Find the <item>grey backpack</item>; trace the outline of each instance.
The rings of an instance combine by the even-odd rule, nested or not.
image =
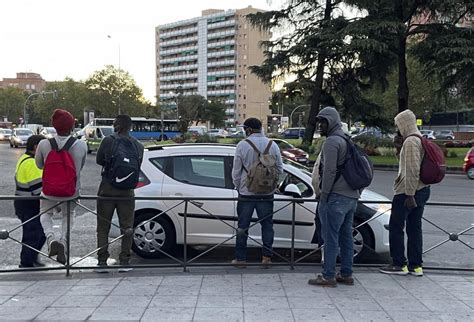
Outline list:
[[[245,141],[251,146],[258,155],[258,159],[251,166],[248,170],[244,168],[247,171],[246,186],[249,191],[258,194],[269,194],[274,192],[278,183],[278,173],[276,165],[276,156],[268,154],[273,142],[270,140],[263,153],[258,150],[254,143],[247,139]]]

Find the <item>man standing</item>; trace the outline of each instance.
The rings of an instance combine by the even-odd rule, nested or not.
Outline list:
[[[80,188],[80,173],[85,163],[87,152],[87,144],[83,141],[77,140],[70,135],[75,125],[75,120],[71,113],[62,109],[55,109],[51,118],[52,126],[56,129],[57,133],[52,140],[43,140],[39,143],[35,159],[38,168],[43,169],[48,162],[47,159],[49,154],[53,148],[57,151],[66,150],[69,154],[73,162],[75,169],[75,190],[71,196],[63,197],[48,195],[44,192],[44,186],[41,195],[46,199],[42,199],[40,203],[40,210],[42,214],[40,219],[47,239],[47,243],[49,252],[49,256],[57,256],[57,261],[63,264],[66,264],[66,252],[67,218],[68,214],[67,207],[68,201],[70,204],[70,223],[72,229],[73,218],[75,203],[70,201],[78,197]],[[62,227],[60,235],[56,235],[53,228],[53,211],[62,214]],[[65,180],[71,178],[63,178]]]
[[[322,227],[322,232],[324,243],[324,261],[322,274],[308,281],[309,284],[327,287],[337,287],[337,282],[352,286],[354,282],[352,275],[353,255],[353,244],[352,227],[354,214],[360,194],[359,190],[352,189],[337,169],[344,164],[349,144],[344,137],[340,115],[334,107],[324,107],[317,116],[321,135],[327,137],[322,148],[320,165],[321,185],[321,191],[318,208]],[[341,268],[340,273],[336,274],[336,259],[340,248]]]
[[[37,167],[34,159],[39,142],[45,138],[43,135],[33,135],[28,138],[26,145],[26,152],[19,159],[16,166],[15,177],[16,188],[15,195],[20,196],[39,196],[42,188],[42,170]],[[42,226],[38,215],[40,212],[40,199],[35,200],[15,200],[14,203],[15,212],[18,217],[23,222],[22,243],[27,245],[37,250],[41,250],[46,240]],[[29,267],[41,267],[45,265],[38,260],[38,252],[23,245],[20,256],[20,268]]]
[[[137,183],[143,156],[144,149],[143,145],[134,138],[129,135],[132,125],[132,119],[127,115],[118,115],[113,124],[115,133],[103,139],[97,153],[96,160],[97,164],[103,166],[102,175],[102,180],[99,187],[98,196],[105,197],[114,197],[133,198],[125,201],[103,200],[98,199],[97,204],[97,241],[99,250],[98,253],[98,269],[95,271],[101,273],[107,272],[107,260],[109,256],[108,247],[108,236],[110,229],[112,217],[115,210],[117,211],[120,226],[123,236],[121,242],[121,251],[119,255],[119,261],[120,265],[125,266],[129,265],[130,256],[130,252],[133,240],[133,232],[135,200],[133,200],[134,194],[134,189]],[[125,272],[132,269],[127,268],[121,268],[118,272]]]
[[[399,169],[397,177],[394,184],[394,196],[392,202],[392,207],[389,225],[389,234],[390,252],[392,259],[392,264],[380,269],[380,272],[387,274],[405,275],[410,274],[418,276],[423,276],[422,263],[422,218],[425,205],[430,197],[430,186],[423,183],[420,179],[420,172],[421,164],[424,154],[424,150],[421,141],[421,134],[418,129],[416,123],[416,117],[411,110],[406,110],[395,116],[395,123],[401,135],[401,143],[399,137],[395,137],[395,143],[401,144],[401,149],[399,157]],[[408,267],[405,255],[404,234],[404,228],[406,224]]]
[[[249,118],[244,123],[244,130],[248,138],[238,143],[234,159],[232,174],[233,183],[238,191],[240,199],[237,204],[238,226],[236,239],[235,258],[232,262],[236,267],[245,267],[246,261],[248,230],[254,210],[256,210],[261,226],[261,233],[263,246],[262,253],[262,263],[263,267],[268,268],[271,263],[272,248],[274,236],[273,223],[273,197],[279,177],[283,172],[283,165],[279,149],[276,143],[269,140],[262,132],[262,125],[261,121],[255,118]],[[259,160],[266,162],[267,158],[269,160],[267,165],[268,177],[261,177],[256,170],[256,166],[262,166]],[[259,189],[258,182],[262,183]]]

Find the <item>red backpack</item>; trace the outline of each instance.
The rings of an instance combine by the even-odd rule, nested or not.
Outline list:
[[[48,154],[44,166],[42,178],[42,190],[44,195],[58,197],[70,197],[74,195],[76,191],[76,184],[77,178],[75,164],[72,156],[68,151],[75,142],[76,138],[70,137],[67,141],[62,149],[59,149],[56,140],[52,138],[48,140],[50,142],[52,150]]]
[[[438,183],[442,181],[445,175],[446,171],[446,167],[445,158],[443,152],[439,146],[426,138],[416,134],[409,136],[415,136],[420,138],[425,153],[422,160],[420,171],[420,180],[425,184],[434,184]]]

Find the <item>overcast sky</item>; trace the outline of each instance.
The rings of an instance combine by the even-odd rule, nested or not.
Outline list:
[[[238,9],[251,5],[256,8],[263,9],[277,8],[282,1],[272,0],[270,5],[267,0],[135,0],[10,0],[1,2],[0,19],[0,78],[15,78],[17,72],[37,72],[47,81],[63,80],[66,76],[78,80],[85,80],[95,71],[101,69],[107,64],[118,66],[120,45],[120,60],[121,68],[129,72],[144,92],[145,97],[155,103],[155,41],[154,34],[155,26],[202,15],[200,11],[208,8],[225,9]]]

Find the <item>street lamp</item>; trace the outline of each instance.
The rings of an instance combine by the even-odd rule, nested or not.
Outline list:
[[[121,57],[120,44],[121,43],[117,42],[118,46],[118,76],[119,82],[118,101],[118,113],[120,116],[121,112],[121,93],[122,89],[121,84]],[[111,35],[107,35],[107,38],[112,39],[112,37]]]
[[[293,123],[292,117],[294,112],[298,109],[305,106],[306,106],[306,107],[311,105],[307,104],[303,104],[301,105],[300,105],[294,108],[290,114],[290,127],[292,127]]]

